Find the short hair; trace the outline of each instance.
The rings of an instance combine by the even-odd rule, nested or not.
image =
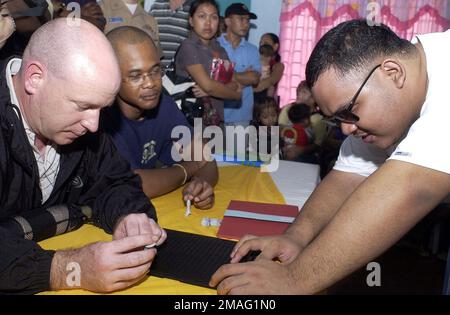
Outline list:
[[[317,81],[320,75],[332,68],[340,75],[343,76],[354,70],[365,69],[374,66],[373,63],[377,58],[391,56],[407,56],[417,53],[414,45],[396,35],[390,28],[383,24],[372,26],[368,24],[367,20],[360,19],[343,22],[325,34],[319,41],[315,47],[310,57],[306,67],[306,78],[308,86],[312,88]]]
[[[267,97],[262,97],[256,98],[253,109],[253,123],[258,126],[259,126],[261,122],[260,117],[262,113],[265,109],[273,108],[276,111],[277,115],[279,111],[279,107],[276,101],[273,97],[269,97],[265,96]]]
[[[217,13],[219,14],[220,13],[220,9],[218,3],[214,0],[196,0],[191,4],[189,14],[190,17],[193,17],[199,7],[204,4],[209,4],[213,6],[217,9]]]
[[[274,44],[276,44],[280,45],[280,40],[278,36],[276,34],[272,33],[266,33],[261,37],[268,36],[269,36]],[[280,62],[281,61],[281,57],[279,53],[279,47],[277,51],[274,51],[275,60],[276,62]]]
[[[307,104],[301,103],[295,103],[293,104],[292,104],[288,111],[288,117],[291,122],[295,124],[295,123],[299,123],[306,119],[310,118],[311,114],[311,110],[309,106]]]
[[[264,33],[266,34],[262,35],[262,37],[267,36],[269,36],[274,44],[280,44],[280,42],[279,38],[276,34],[272,33]]]
[[[310,89],[308,85],[306,80],[302,80],[304,81],[301,81],[297,87],[296,91],[297,93],[297,94],[302,90],[308,90],[310,93]]]
[[[117,53],[117,47],[119,43],[133,45],[140,44],[144,42],[152,43],[156,50],[156,46],[150,35],[144,31],[136,27],[130,26],[120,26],[108,32],[106,36]]]
[[[272,47],[273,46],[267,45],[262,45],[259,47],[259,51],[260,55],[264,56],[265,57],[273,57],[275,52],[274,51]]]
[[[77,23],[69,24],[65,18],[58,18],[47,23],[36,30],[31,37],[23,54],[23,67],[29,60],[37,60],[43,64],[53,76],[59,77],[65,74],[68,68],[67,65],[72,63],[69,60],[78,54],[86,54],[86,50],[92,51],[92,47],[96,41],[98,45],[105,44],[110,48],[113,57],[114,55],[108,42],[101,31],[93,25],[85,20],[77,19]]]

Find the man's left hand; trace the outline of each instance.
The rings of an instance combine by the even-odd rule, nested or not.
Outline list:
[[[293,277],[290,273],[288,265],[283,265],[277,262],[263,258],[259,258],[252,262],[229,264],[224,265],[217,270],[211,278],[209,285],[212,287],[217,287],[217,293],[221,295],[273,295],[294,294],[294,281]]]

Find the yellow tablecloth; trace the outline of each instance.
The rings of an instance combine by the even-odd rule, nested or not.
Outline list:
[[[261,173],[258,168],[242,166],[227,166],[219,168],[219,181],[215,189],[216,202],[212,210],[198,210],[192,206],[192,215],[186,218],[184,214],[185,208],[181,196],[181,188],[166,195],[152,200],[157,211],[159,224],[165,228],[193,233],[210,236],[216,236],[218,228],[201,226],[201,220],[205,217],[221,219],[231,200],[241,200],[285,204],[284,199],[269,175],[265,173]],[[114,293],[115,294],[134,294],[207,295],[216,294],[216,290],[185,284],[174,280],[158,278],[153,276],[148,278],[143,282],[126,290]],[[91,225],[85,225],[76,231],[48,239],[39,243],[44,249],[60,249],[75,248],[98,241],[111,241],[111,236],[100,229]],[[92,294],[91,292],[80,290],[63,290],[65,291],[46,292],[42,294]]]

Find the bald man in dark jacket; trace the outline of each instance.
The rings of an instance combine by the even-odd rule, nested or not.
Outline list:
[[[99,292],[109,292],[126,288],[145,277],[156,253],[154,249],[143,249],[146,244],[161,244],[166,238],[165,232],[157,225],[155,209],[142,191],[139,177],[130,171],[129,164],[120,157],[108,136],[97,132],[99,112],[104,107],[112,103],[120,85],[120,73],[114,52],[103,34],[89,23],[82,21],[77,25],[71,25],[63,19],[56,19],[34,33],[25,51],[23,59],[13,58],[4,65],[0,80],[0,293],[35,293],[40,291],[79,288]],[[86,222],[90,222],[113,234],[113,241],[90,244],[78,249],[55,251],[44,250],[35,242],[76,229]],[[76,263],[81,269],[79,281],[67,282],[67,265]],[[75,43],[69,38],[78,38]],[[70,69],[62,65],[71,64]]]

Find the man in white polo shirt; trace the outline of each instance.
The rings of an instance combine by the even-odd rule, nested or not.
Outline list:
[[[371,26],[364,20],[354,20],[340,24],[325,35],[316,46],[307,65],[306,77],[314,98],[326,118],[340,124],[342,131],[349,136],[342,146],[339,158],[334,169],[319,185],[303,208],[294,224],[282,236],[256,239],[248,237],[240,242],[233,253],[232,263],[236,262],[250,249],[261,249],[263,254],[256,262],[224,265],[212,278],[211,285],[216,286],[220,294],[311,294],[320,292],[378,256],[395,243],[450,193],[450,147],[448,143],[448,119],[450,115],[450,105],[448,99],[448,75],[450,68],[450,31],[419,36],[411,43],[400,38],[384,25]],[[277,257],[282,263],[272,262]]]

